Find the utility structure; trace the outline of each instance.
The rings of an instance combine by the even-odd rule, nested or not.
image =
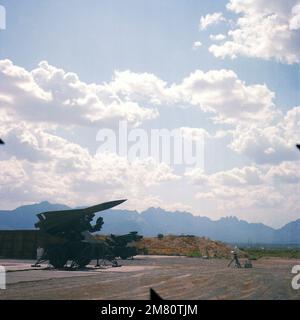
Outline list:
[[[234,261],[234,267],[239,268],[241,268],[242,267],[239,261],[238,256],[238,249],[236,246],[232,252],[231,250],[232,256],[232,258],[228,265],[229,268]]]

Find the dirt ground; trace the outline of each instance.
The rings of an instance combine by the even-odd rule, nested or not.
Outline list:
[[[0,265],[6,266],[7,290],[0,290],[0,300],[5,299],[149,299],[149,287],[153,288],[165,299],[296,299],[300,299],[300,290],[294,290],[290,284],[294,276],[291,272],[293,265],[300,265],[300,260],[271,258],[254,261],[252,269],[239,269],[226,267],[229,261],[225,259],[213,259],[207,260],[199,258],[150,256],[138,256],[134,260],[120,261],[123,267],[100,269],[89,268],[79,271],[51,270],[40,269],[36,270],[30,270],[31,261],[0,260]]]

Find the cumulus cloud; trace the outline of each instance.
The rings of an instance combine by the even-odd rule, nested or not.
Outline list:
[[[273,104],[274,93],[265,85],[247,85],[244,81],[240,80],[235,72],[231,70],[222,69],[220,70],[211,70],[205,73],[201,70],[197,70],[184,79],[178,84],[169,84],[152,74],[146,73],[139,74],[128,71],[120,72],[116,72],[114,80],[106,84],[106,90],[111,92],[113,95],[125,100],[134,101],[137,103],[149,104],[156,106],[175,106],[179,107],[194,106],[205,112],[211,113],[216,121],[224,123],[233,123],[247,121],[247,122],[272,120],[277,114]]]
[[[276,182],[280,184],[298,184],[300,187],[300,162],[298,161],[293,161],[295,162],[289,161],[290,162],[285,161],[276,166],[272,166],[268,171],[266,175],[266,179],[269,181]]]
[[[292,10],[292,16],[289,23],[290,30],[296,30],[300,29],[300,3],[299,3],[293,7]]]
[[[161,183],[180,179],[172,171],[170,167],[163,163],[158,163],[151,158],[131,161],[112,153],[102,153],[94,156],[85,148],[39,128],[28,127],[23,123],[10,129],[7,135],[7,146],[1,154],[0,165],[3,173],[0,184],[0,196],[2,204],[11,201],[12,197],[18,201],[30,201],[46,199],[74,205],[87,204],[97,202],[101,199],[110,199],[116,196],[130,197],[132,202],[136,201],[138,197],[150,187]],[[79,193],[83,198],[78,197]]]
[[[206,137],[221,138],[227,136],[231,136],[230,148],[236,152],[245,155],[259,163],[276,162],[294,159],[293,145],[299,134],[299,108],[293,108],[284,115],[280,111],[278,107],[273,102],[275,95],[266,85],[256,84],[249,85],[240,79],[234,71],[222,69],[205,72],[197,70],[185,78],[178,84],[174,83],[169,84],[165,81],[150,73],[135,73],[128,70],[115,72],[113,79],[97,88],[98,94],[104,102],[110,101],[111,97],[116,100],[146,106],[148,110],[170,106],[182,107],[193,106],[208,114],[214,122],[231,125],[231,128],[210,135],[206,133]],[[51,90],[42,86],[46,92]],[[40,78],[48,78],[44,76]]]
[[[200,30],[206,30],[209,26],[218,24],[219,23],[226,20],[221,12],[216,12],[212,14],[207,14],[206,16],[202,16],[200,19],[200,23],[199,26]]]
[[[202,45],[203,44],[199,41],[195,41],[193,44],[193,49],[195,50],[199,49]]]
[[[147,106],[155,105],[159,106],[163,104],[170,104],[174,102],[174,98],[172,93],[166,82],[153,74],[149,73],[136,73],[129,70],[123,71],[116,71],[112,81],[104,85],[105,90],[109,96],[112,96],[125,101],[134,101],[145,104]]]
[[[299,0],[291,0],[285,1],[279,0],[275,0],[271,2],[267,0],[251,0],[247,1],[239,0],[231,0],[227,5],[227,9],[238,15],[235,21],[234,26],[228,33],[229,40],[219,45],[213,44],[209,49],[216,57],[223,58],[227,57],[234,58],[238,56],[243,56],[267,59],[273,59],[288,64],[299,63],[300,59],[300,14],[300,4]]]
[[[222,34],[220,34],[212,35],[214,34],[210,35],[210,39],[213,41],[222,41],[226,39],[226,35]]]
[[[37,126],[45,122],[49,128],[51,124],[64,126],[85,125],[95,125],[101,122],[106,124],[123,118],[136,125],[138,123],[154,116],[157,107],[172,106],[176,105],[180,107],[193,106],[210,115],[215,122],[229,124],[233,128],[218,133],[218,136],[232,135],[233,140],[230,146],[236,152],[245,154],[251,158],[256,159],[255,154],[259,154],[266,159],[257,162],[262,162],[269,159],[273,161],[278,155],[278,149],[282,155],[289,153],[292,145],[299,135],[299,107],[295,107],[283,115],[273,103],[275,94],[265,85],[256,84],[250,85],[239,79],[236,73],[231,70],[213,70],[206,72],[197,70],[177,84],[169,84],[156,76],[148,73],[136,73],[128,71],[116,71],[112,81],[99,85],[82,83],[76,75],[56,68],[42,61],[38,68],[30,72],[14,65],[8,59],[0,62],[1,70],[1,85],[0,103],[2,108],[0,112],[2,123],[0,130],[0,134],[6,134],[6,125],[11,126],[13,122],[22,120]],[[21,142],[35,137],[19,136]],[[11,136],[11,144],[17,144]],[[23,154],[27,150],[23,142]]]
[[[31,71],[25,69],[15,65],[9,60],[0,60],[0,85],[1,89],[0,102],[0,107],[5,108],[8,114],[12,115],[16,119],[57,124],[68,126],[98,126],[104,123],[115,122],[119,120],[126,120],[133,125],[138,125],[143,121],[155,118],[158,114],[156,110],[144,108],[131,101],[123,101],[119,98],[113,97],[105,89],[104,85],[87,84],[79,80],[78,75],[62,70],[50,65],[45,61],[41,62],[37,68]]]
[[[156,108],[146,108],[121,93],[124,87],[116,95],[113,89],[105,84],[87,84],[79,80],[77,75],[52,66],[42,61],[36,69],[29,71],[15,65],[10,60],[1,60],[0,65],[0,135],[6,140],[6,146],[1,150],[0,164],[3,175],[0,182],[0,196],[2,205],[7,207],[28,202],[47,200],[75,205],[88,204],[117,197],[130,198],[131,205],[136,208],[150,205],[153,196],[149,194],[149,188],[180,179],[167,164],[158,162],[151,158],[130,161],[113,153],[104,153],[93,155],[90,150],[79,144],[68,140],[64,130],[71,128],[76,134],[86,127],[109,126],[117,124],[119,120],[125,120],[134,127],[158,115]],[[141,206],[140,199],[144,199]]]
[[[270,125],[260,126],[256,124],[246,125],[238,125],[233,132],[233,139],[230,145],[231,148],[238,153],[246,155],[257,163],[278,163],[284,160],[296,160],[298,155],[295,152],[295,147],[300,135],[300,107],[294,107],[285,114],[278,118],[276,122]]]
[[[175,91],[191,104],[197,106],[203,111],[215,114],[215,120],[223,123],[250,122],[265,121],[265,119],[271,119],[277,115],[273,103],[274,93],[267,88],[266,85],[247,85],[239,79],[234,71],[222,69],[224,70],[213,70],[206,72],[199,70],[196,71],[182,81],[177,87],[172,89]]]
[[[194,208],[195,201],[201,203],[200,209],[211,208],[206,213],[215,216],[233,214],[257,221],[264,219],[269,224],[267,213],[273,210],[275,219],[279,217],[287,221],[295,217],[300,204],[293,195],[298,184],[299,163],[294,145],[300,135],[300,107],[294,107],[284,113],[274,103],[274,93],[265,85],[244,83],[233,70],[195,71],[177,83],[168,83],[151,73],[135,73],[128,70],[115,72],[111,81],[99,84],[87,84],[79,80],[78,76],[43,62],[34,70],[28,71],[15,65],[8,60],[0,61],[0,135],[7,143],[0,153],[0,164],[3,174],[0,178],[0,199],[4,207],[35,201],[47,200],[75,205],[82,205],[117,198],[129,198],[128,208],[141,210],[151,206],[172,207],[171,196],[162,196],[158,189],[162,183],[171,192],[178,181],[180,185],[180,195],[188,189],[187,181],[192,181],[194,190],[176,200],[178,208]],[[173,171],[171,167],[152,158],[138,159],[130,161],[113,153],[105,152],[95,155],[82,142],[76,144],[64,130],[70,128],[77,134],[87,127],[103,126],[107,127],[121,119],[126,120],[135,126],[157,116],[159,108],[176,108],[195,108],[211,121],[210,133],[202,128],[185,126],[179,127],[182,136],[191,140],[204,139],[227,139],[231,150],[248,158],[251,165],[239,168],[208,174],[198,169],[189,171],[183,176]],[[182,203],[187,197],[191,197],[190,203]],[[282,218],[282,212],[286,212],[287,216]]]
[[[285,161],[277,165],[269,165],[265,166],[255,165],[232,169],[218,172],[208,175],[197,169],[188,171],[185,175],[193,185],[195,185],[198,189],[196,196],[198,200],[212,205],[220,217],[229,212],[246,218],[251,221],[262,221],[278,227],[288,221],[299,219],[299,208],[300,202],[296,192],[300,189],[300,161]]]
[[[201,128],[184,127],[180,127],[182,128],[179,128],[181,134],[183,138],[191,140],[202,140],[206,138],[210,138],[211,136],[205,129]]]
[[[230,169],[232,170],[218,172],[211,175],[210,176],[205,174],[201,170],[197,169],[192,169],[194,170],[187,171],[185,175],[190,178],[192,182],[203,187],[215,185],[228,186],[238,187],[248,185],[257,185],[261,183],[261,172],[257,167],[251,166],[253,167],[236,168]]]

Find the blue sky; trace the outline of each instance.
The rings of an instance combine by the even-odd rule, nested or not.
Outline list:
[[[142,75],[151,74],[157,78],[149,86],[160,80],[165,81],[168,88],[175,82],[177,94],[188,95],[182,101],[172,104],[176,99],[166,92],[160,96],[161,100],[158,105],[150,103],[153,93],[147,93],[141,102],[133,97],[139,89],[131,87],[132,95],[125,100],[137,103],[142,107],[159,110],[159,116],[143,121],[140,126],[146,130],[153,128],[173,128],[186,127],[206,130],[211,136],[206,143],[204,173],[194,172],[192,177],[182,168],[169,168],[180,178],[167,180],[166,185],[158,180],[142,192],[136,190],[141,187],[132,182],[132,199],[151,194],[144,206],[160,206],[172,209],[186,209],[196,214],[207,215],[214,219],[226,215],[235,215],[246,220],[261,221],[276,227],[299,216],[299,206],[290,199],[287,207],[274,209],[269,201],[257,198],[256,191],[261,189],[267,194],[272,190],[275,204],[285,197],[276,179],[268,180],[276,172],[292,172],[298,164],[296,156],[292,155],[292,138],[299,133],[294,131],[298,109],[292,109],[300,105],[299,49],[294,39],[300,39],[298,31],[298,0],[289,0],[284,8],[281,0],[276,0],[264,17],[260,16],[265,0],[251,0],[248,7],[238,0],[206,1],[156,1],[129,0],[125,1],[72,1],[2,0],[0,4],[6,8],[7,20],[6,30],[0,31],[0,60],[8,59],[16,67],[24,68],[28,72],[37,68],[40,61],[46,61],[50,65],[76,74],[82,83],[102,85],[106,83],[120,94],[116,85],[111,85],[115,71],[130,71],[142,83],[149,81]],[[200,70],[204,71],[206,84],[210,83],[208,73],[212,70],[217,70],[216,78],[221,77],[220,69],[230,70],[237,76],[233,85],[230,74],[221,84],[213,84],[211,91],[219,90],[217,106],[204,91],[200,98],[186,86],[181,86],[183,79]],[[100,126],[81,125],[74,129],[56,127],[55,131],[45,128],[44,132],[66,140],[88,150],[92,156],[97,148],[95,135]],[[240,186],[245,197],[250,193],[252,197],[248,207],[241,204],[235,207],[234,200],[222,196],[220,190],[230,190],[236,197],[241,196],[236,186],[223,184],[223,174],[243,182]],[[253,104],[253,110],[266,108],[264,115],[253,114],[258,123],[256,129],[254,123],[238,117],[230,109],[230,103],[236,107],[237,103]],[[273,29],[281,23],[290,26],[282,38],[280,32],[273,34],[267,16],[279,15],[283,20],[273,22]],[[63,201],[52,190],[48,199],[39,191],[29,189],[27,194],[32,194],[32,201],[46,200]],[[222,13],[223,18],[200,31],[201,18],[214,13]],[[248,166],[259,175],[262,182],[256,190],[245,176]],[[251,21],[252,17],[259,19],[253,37],[247,28],[239,23],[240,16]],[[3,202],[6,207],[31,202],[30,196],[22,194],[20,198]],[[210,35],[225,34],[227,39],[220,43],[217,51],[210,50],[213,43]],[[211,118],[211,113],[205,111],[206,104],[213,104],[214,113],[226,118],[216,124]],[[266,86],[267,92],[262,93],[262,99],[270,97],[273,92],[272,106],[260,101],[258,85]],[[45,90],[65,90],[61,81],[46,88],[35,78],[39,87]],[[71,200],[75,193],[75,181],[66,186],[73,190],[68,193],[67,204],[78,204]],[[32,126],[32,118],[18,114],[18,121],[24,121],[24,126]],[[19,165],[30,176],[25,157],[21,157]],[[2,95],[16,97],[22,93],[10,89]],[[1,160],[6,161],[16,156],[13,149]],[[233,30],[242,30],[245,37],[229,35]],[[211,137],[221,131],[227,132],[224,138]],[[206,190],[196,185],[198,180],[205,181]],[[136,203],[134,199],[128,206],[133,210]],[[201,46],[195,49],[192,44],[201,41]],[[49,174],[49,180],[57,176],[58,172]],[[119,194],[126,195],[125,189],[120,188]],[[232,96],[232,90],[242,91]],[[280,142],[274,140],[274,135],[280,137]],[[124,75],[120,82],[129,81]],[[250,141],[244,132],[249,132]],[[214,196],[219,204],[214,205]],[[263,121],[270,116],[270,122]],[[261,156],[262,153],[275,156]],[[40,147],[39,152],[47,152]],[[94,201],[93,196],[86,198]],[[224,104],[226,110],[221,109]]]
[[[289,107],[298,104],[300,100],[299,85],[299,66],[280,64],[274,62],[240,58],[232,61],[228,59],[223,60],[214,58],[204,47],[197,51],[191,50],[191,44],[199,39],[204,45],[208,43],[208,36],[212,31],[199,32],[199,17],[215,11],[224,11],[227,1],[175,1],[171,0],[161,1],[156,0],[150,1],[131,0],[127,1],[99,1],[95,0],[83,1],[78,0],[60,1],[56,0],[48,1],[23,1],[12,0],[1,2],[7,10],[7,31],[1,34],[1,57],[10,58],[17,63],[27,68],[33,68],[42,60],[46,60],[56,66],[78,73],[83,81],[90,82],[109,81],[114,70],[124,70],[129,69],[136,72],[150,72],[169,82],[177,82],[195,69],[205,70],[227,68],[235,70],[240,77],[249,83],[267,83],[270,88],[276,92],[278,103],[284,107]],[[212,32],[217,34],[224,31],[224,26],[215,26]],[[226,11],[226,16],[232,15]]]

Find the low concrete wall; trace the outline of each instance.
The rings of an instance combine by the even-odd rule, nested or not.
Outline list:
[[[36,250],[38,246],[39,238],[39,230],[0,230],[0,257],[7,258],[11,258],[34,259],[36,256]]]
[[[36,259],[36,251],[39,246],[43,247],[47,244],[52,243],[56,243],[59,241],[57,238],[49,236],[43,234],[38,230],[0,230],[0,258],[27,259]]]

